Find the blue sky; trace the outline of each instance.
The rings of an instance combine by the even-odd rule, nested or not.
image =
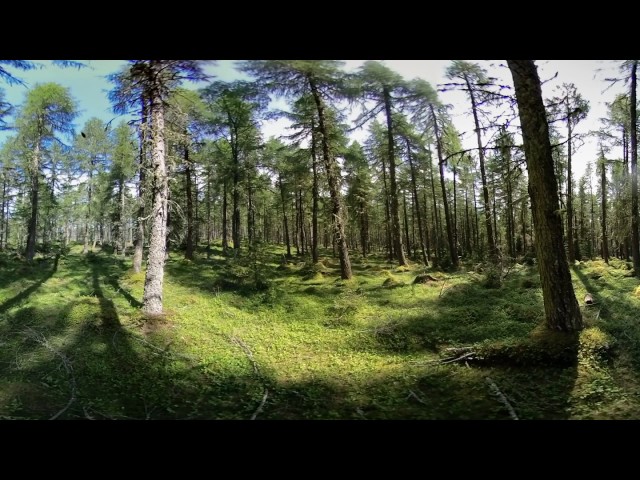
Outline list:
[[[45,68],[28,71],[11,71],[25,82],[28,86],[0,84],[5,93],[7,101],[17,106],[23,101],[28,87],[45,82],[56,82],[69,88],[79,107],[80,113],[76,121],[76,130],[80,130],[88,119],[95,116],[106,122],[115,118],[106,93],[113,87],[105,76],[116,72],[126,64],[127,60],[79,60],[89,66],[83,69],[53,67],[50,61],[39,61]],[[621,83],[609,89],[604,77],[617,75],[617,62],[593,60],[541,60],[536,62],[542,79],[549,79],[558,71],[558,78],[543,84],[543,96],[551,98],[555,86],[565,82],[575,83],[580,93],[591,102],[591,110],[587,119],[578,126],[578,134],[599,128],[599,118],[606,116],[606,102],[610,102],[624,87]],[[419,77],[429,81],[434,87],[447,81],[444,74],[451,60],[386,60],[386,65],[407,79]],[[463,147],[472,148],[476,146],[467,99],[462,92],[440,93],[441,100],[454,106],[451,112],[454,124],[463,135]],[[233,80],[242,76],[233,68],[234,60],[222,60],[206,68],[207,73],[214,74],[217,80]],[[597,159],[597,147],[594,141],[589,141],[574,154],[574,167],[580,176],[587,162]],[[503,84],[513,85],[508,69],[497,66],[501,61],[489,62],[474,60],[489,69],[489,73],[499,77]],[[263,131],[265,137],[286,133],[287,121],[282,119],[265,124]],[[361,64],[362,60],[346,60],[345,70],[354,71]],[[367,133],[366,128],[354,133],[353,138],[362,141]],[[0,132],[1,141],[11,132]],[[276,105],[281,108],[286,104],[281,99]],[[121,117],[127,121],[132,117]],[[490,68],[490,63],[497,64]]]
[[[77,100],[80,113],[75,122],[76,130],[80,129],[90,117],[97,117],[106,122],[117,117],[112,111],[112,107],[108,99],[108,92],[114,85],[107,80],[107,76],[117,72],[127,64],[127,60],[78,60],[88,66],[82,69],[57,67],[47,60],[34,60],[44,68],[25,71],[11,69],[11,73],[22,80],[26,85],[16,85],[0,84],[5,93],[6,101],[16,106],[20,105],[24,100],[26,92],[37,83],[55,82],[69,88],[72,95]],[[234,70],[230,61],[220,61],[216,67],[207,67],[208,72],[215,72],[217,79],[230,80],[237,78],[238,74]],[[124,115],[123,119],[128,120],[132,118]],[[117,118],[113,123],[118,123]]]

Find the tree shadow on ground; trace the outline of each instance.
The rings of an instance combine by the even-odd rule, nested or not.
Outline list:
[[[4,314],[7,311],[24,301],[44,283],[56,273],[60,256],[59,254],[54,257],[52,268],[44,272],[36,282],[26,289],[22,291],[13,297],[3,302],[0,306],[0,315]]]

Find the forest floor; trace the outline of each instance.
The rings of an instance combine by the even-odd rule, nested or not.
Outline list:
[[[571,271],[587,328],[576,335],[548,332],[543,326],[543,303],[536,267],[517,264],[501,273],[501,285],[476,266],[466,266],[454,273],[434,271],[416,264],[399,269],[383,259],[353,256],[353,280],[340,281],[338,260],[325,255],[317,266],[295,260],[283,265],[281,251],[262,251],[262,261],[221,257],[218,247],[208,260],[202,251],[196,261],[186,261],[175,252],[166,263],[164,291],[165,316],[145,319],[140,311],[145,273],[133,274],[130,260],[99,252],[82,255],[78,245],[67,254],[37,258],[32,266],[7,254],[0,256],[0,419],[298,419],[401,420],[410,419],[546,420],[559,419],[640,419],[640,282],[631,276],[630,264],[618,260],[578,262]],[[588,290],[596,303],[588,306],[581,303]],[[426,283],[413,283],[418,274],[429,273]]]

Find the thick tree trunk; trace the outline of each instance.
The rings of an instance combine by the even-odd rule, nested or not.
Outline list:
[[[307,253],[306,248],[306,238],[304,226],[304,220],[305,222],[304,213],[303,191],[302,191],[301,187],[298,192],[298,197],[299,219],[299,241],[301,250],[301,254],[304,256]]]
[[[93,168],[93,162],[91,161],[87,186],[87,212],[85,218],[85,222],[84,241],[82,254],[86,254],[89,250],[89,235],[91,219],[92,188]]]
[[[7,190],[7,180],[5,172],[3,172],[2,179],[3,179],[2,184],[2,201],[0,209],[0,250],[4,250],[6,248],[6,244],[4,244],[5,222],[5,211],[7,200],[6,196]]]
[[[255,218],[254,191],[253,186],[251,182],[251,177],[248,173],[247,176],[247,231],[249,247],[252,251],[255,243]]]
[[[194,244],[193,240],[194,234],[193,204],[192,189],[192,170],[189,158],[189,149],[186,144],[184,149],[185,177],[186,183],[185,187],[186,191],[187,228],[186,237],[185,259],[193,260],[194,256]]]
[[[529,193],[531,198],[538,268],[541,280],[547,328],[568,332],[580,330],[584,327],[579,306],[575,296],[562,235],[562,218],[560,214],[557,183],[554,173],[553,161],[546,113],[542,97],[540,82],[535,64],[529,60],[508,60],[508,66],[512,73],[522,129],[524,147],[529,179]]]
[[[324,105],[321,96],[314,79],[311,77],[308,78],[310,88],[317,108],[318,114],[319,129],[322,136],[322,143],[323,157],[329,186],[329,190],[332,203],[332,211],[334,227],[334,236],[337,246],[339,255],[341,270],[341,279],[350,279],[352,276],[352,272],[348,249],[345,235],[342,203],[340,195],[340,175],[339,166],[333,157],[330,156],[329,142],[327,129],[325,125],[324,112]]]
[[[457,211],[457,193],[456,178],[457,170],[455,166],[452,168],[453,178],[452,186],[453,192],[453,213],[452,218],[453,236],[453,240],[454,248],[457,258],[458,256],[458,246],[459,242],[458,237],[457,220],[458,216]]]
[[[602,239],[602,245],[601,252],[603,260],[608,264],[609,260],[609,254],[607,230],[607,186],[606,167],[607,161],[601,147],[601,204],[602,212],[601,217]]]
[[[286,257],[290,258],[292,257],[289,231],[288,220],[286,212],[286,199],[283,181],[282,182],[282,177],[280,174],[278,181],[280,189],[282,207],[283,223],[283,231],[286,247]]]
[[[232,239],[233,243],[234,257],[238,256],[240,252],[240,246],[241,239],[240,228],[241,222],[240,199],[240,163],[238,147],[236,142],[232,142],[233,164],[233,175],[232,198]],[[237,132],[235,137],[237,141]]]
[[[312,186],[312,229],[311,238],[312,261],[315,265],[319,260],[318,251],[318,205],[319,189],[318,182],[317,163],[316,140],[316,135],[314,122],[312,120],[311,129],[311,146],[313,183]]]
[[[164,122],[164,113],[162,99],[158,86],[156,84],[150,93],[150,107],[152,118],[152,140],[153,144],[152,157],[153,176],[150,242],[143,297],[143,304],[142,309],[144,313],[154,315],[162,314],[163,308],[163,284],[166,244],[168,185],[168,178],[165,161]]]
[[[441,243],[443,238],[441,221],[440,219],[437,201],[432,159],[429,154],[428,162],[429,180],[431,189],[433,208],[433,218],[434,246],[436,254],[436,258],[440,259],[442,248]]]
[[[631,118],[630,137],[631,161],[631,182],[632,234],[632,253],[634,272],[637,277],[640,277],[640,249],[638,199],[637,155],[637,107],[636,103],[637,79],[637,69],[638,61],[634,60],[632,65],[631,78],[631,88],[630,111]]]
[[[385,87],[383,91],[384,103],[387,123],[388,153],[391,208],[391,219],[393,246],[396,260],[400,266],[408,265],[407,263],[403,247],[400,219],[398,197],[398,191],[396,179],[396,174],[395,155],[390,92]]]
[[[409,226],[407,210],[406,201],[406,195],[402,191],[403,207],[403,218],[404,230],[405,240],[407,247],[407,254],[410,259],[412,256],[412,252],[409,234]]]
[[[390,210],[390,195],[388,186],[387,182],[386,165],[385,158],[383,154],[381,159],[382,169],[382,174],[384,194],[385,210],[385,224],[386,236],[388,252],[388,256],[389,262],[393,262],[394,258],[394,246],[393,241],[391,219]]]
[[[123,258],[126,257],[126,239],[125,220],[124,216],[125,202],[125,193],[124,179],[120,178],[118,181],[118,194],[119,198],[118,221],[118,234],[115,252],[117,255],[118,248],[120,248],[120,253],[122,254]]]
[[[35,146],[32,158],[31,171],[31,190],[30,194],[31,198],[31,214],[28,225],[28,233],[26,251],[25,255],[27,262],[32,262],[35,255],[36,245],[37,223],[39,192],[40,162],[40,146],[38,141]]]
[[[570,265],[574,263],[576,258],[575,253],[574,239],[573,222],[573,210],[572,171],[572,128],[570,115],[568,113],[567,123],[568,133],[567,174],[567,202],[566,206],[567,210],[567,230],[568,252],[568,260]]]
[[[366,202],[361,199],[360,206],[360,238],[363,258],[366,258],[370,250],[369,239],[369,219]]]
[[[229,248],[228,241],[228,218],[227,211],[228,213],[227,186],[227,180],[226,177],[223,181],[223,185],[222,218],[222,244],[223,254],[226,256],[228,253]]]
[[[207,241],[206,250],[207,258],[210,258],[211,248],[211,231],[212,227],[211,222],[211,168],[207,168],[207,182],[206,205],[206,214],[207,218],[206,227],[206,237]]]

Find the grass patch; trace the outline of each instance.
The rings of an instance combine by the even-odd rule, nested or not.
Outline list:
[[[640,305],[640,286],[625,262],[582,261],[571,270],[578,300],[590,291],[595,301],[592,306],[582,306],[587,329],[573,336],[543,330],[543,301],[535,265],[519,265],[500,275],[500,285],[487,285],[487,268],[475,274],[471,265],[456,272],[435,271],[416,264],[399,268],[374,255],[353,261],[354,279],[341,281],[338,261],[325,255],[318,264],[282,260],[282,250],[265,248],[258,259],[224,257],[218,247],[187,262],[174,252],[165,264],[164,315],[146,319],[140,312],[145,273],[133,273],[130,262],[101,251],[84,256],[76,246],[67,255],[42,257],[31,266],[18,256],[0,255],[0,418],[7,419],[167,419],[305,419],[508,419],[510,414],[486,383],[489,376],[522,419],[636,418],[639,407],[640,331],[637,321]],[[474,358],[442,363],[456,353],[474,351]]]

